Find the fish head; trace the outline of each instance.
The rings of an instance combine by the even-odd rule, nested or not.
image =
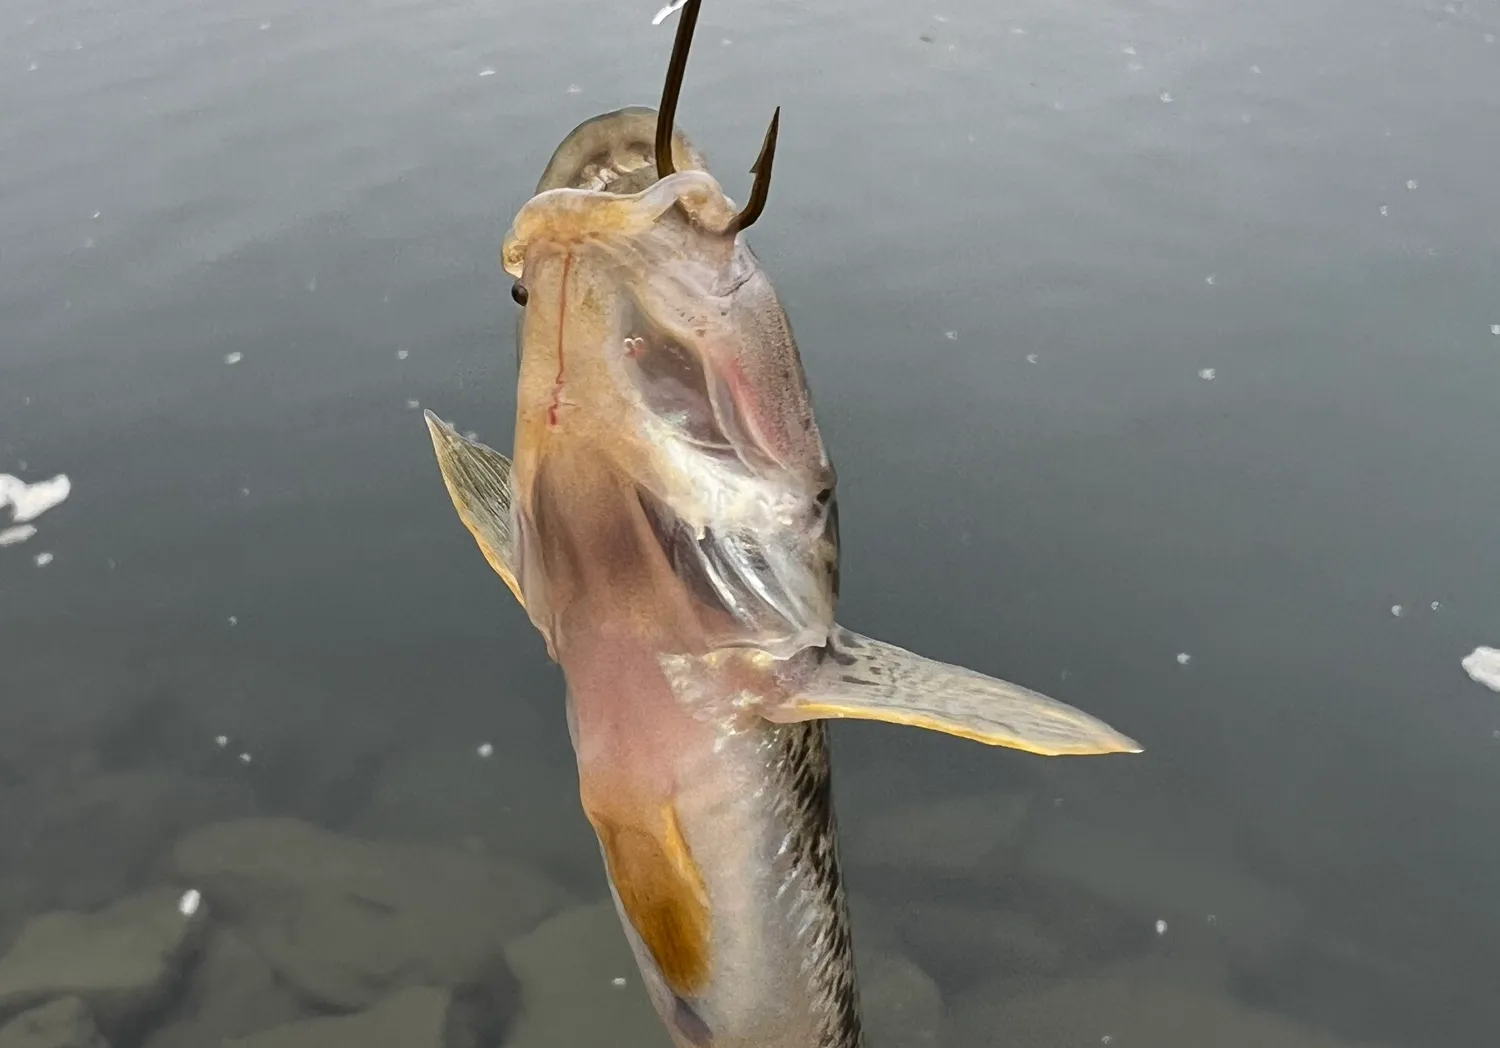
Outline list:
[[[556,609],[556,576],[600,570],[611,561],[643,563],[638,547],[611,558],[589,536],[630,534],[619,514],[643,518],[679,579],[725,617],[713,640],[789,650],[823,642],[832,621],[837,556],[834,475],[815,420],[802,364],[785,311],[743,232],[762,207],[777,121],[767,136],[749,205],[738,210],[690,141],[677,128],[662,136],[662,112],[634,106],[592,118],[576,127],[553,153],[533,196],[517,213],[503,244],[502,263],[523,306],[518,333],[518,385],[514,477],[522,562],[518,577],[539,628]],[[659,162],[658,138],[671,160]]]

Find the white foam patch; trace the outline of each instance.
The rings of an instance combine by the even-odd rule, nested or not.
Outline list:
[[[1488,647],[1479,646],[1471,654],[1463,659],[1461,665],[1470,678],[1496,692],[1500,692],[1500,650]]]
[[[50,479],[30,484],[10,474],[0,474],[0,510],[10,505],[13,523],[21,524],[29,522],[67,499],[71,491],[71,484],[67,474],[60,474]]]
[[[16,545],[26,541],[37,533],[37,529],[33,525],[27,524],[10,527],[0,531],[0,548]]]

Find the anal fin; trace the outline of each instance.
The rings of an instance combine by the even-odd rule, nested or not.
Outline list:
[[[822,718],[853,718],[919,727],[1045,756],[1141,752],[1142,746],[1093,716],[1027,688],[960,667],[931,660],[895,646],[836,627],[821,660],[809,678],[800,682],[794,695],[761,712],[769,720],[785,722]]]
[[[486,560],[524,607],[524,601],[515,572],[515,539],[512,515],[511,461],[504,455],[479,442],[466,438],[429,410],[424,415],[445,485],[461,520],[475,540]]]

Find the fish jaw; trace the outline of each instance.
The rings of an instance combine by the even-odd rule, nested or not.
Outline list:
[[[839,875],[825,736],[822,723],[772,724],[758,716],[744,692],[718,691],[710,704],[685,705],[660,669],[660,651],[608,623],[562,655],[583,806],[598,836],[616,905],[656,1009],[680,1048],[852,1048],[860,1041],[846,907]]]
[[[600,491],[608,491],[615,515],[633,528],[643,519],[660,547],[647,558],[666,563],[684,588],[706,611],[706,644],[757,647],[783,658],[824,642],[833,622],[837,552],[833,475],[816,426],[791,331],[757,260],[726,227],[734,211],[708,173],[685,169],[630,196],[568,188],[549,189],[528,201],[516,218],[504,251],[507,269],[525,286],[513,476],[517,542],[516,580],[530,616],[556,652],[567,605],[586,591],[578,579],[613,532],[601,526],[583,538],[575,518],[599,516]],[[647,616],[649,601],[634,603]]]

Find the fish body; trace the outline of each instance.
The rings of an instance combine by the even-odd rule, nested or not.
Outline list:
[[[663,105],[662,113],[634,106],[585,121],[559,147],[505,240],[502,260],[522,304],[514,460],[464,437],[429,413],[429,428],[449,495],[491,566],[517,596],[563,671],[583,807],[597,835],[617,908],[651,997],[677,1048],[857,1048],[862,1042],[849,924],[839,871],[825,719],[853,717],[919,726],[1043,754],[1136,751],[1134,742],[1074,708],[1003,681],[926,659],[837,626],[839,542],[835,475],[817,427],[796,343],[771,283],[741,234],[768,172],[774,122],[749,206],[738,212]],[[689,0],[683,18],[689,37],[699,1]]]

